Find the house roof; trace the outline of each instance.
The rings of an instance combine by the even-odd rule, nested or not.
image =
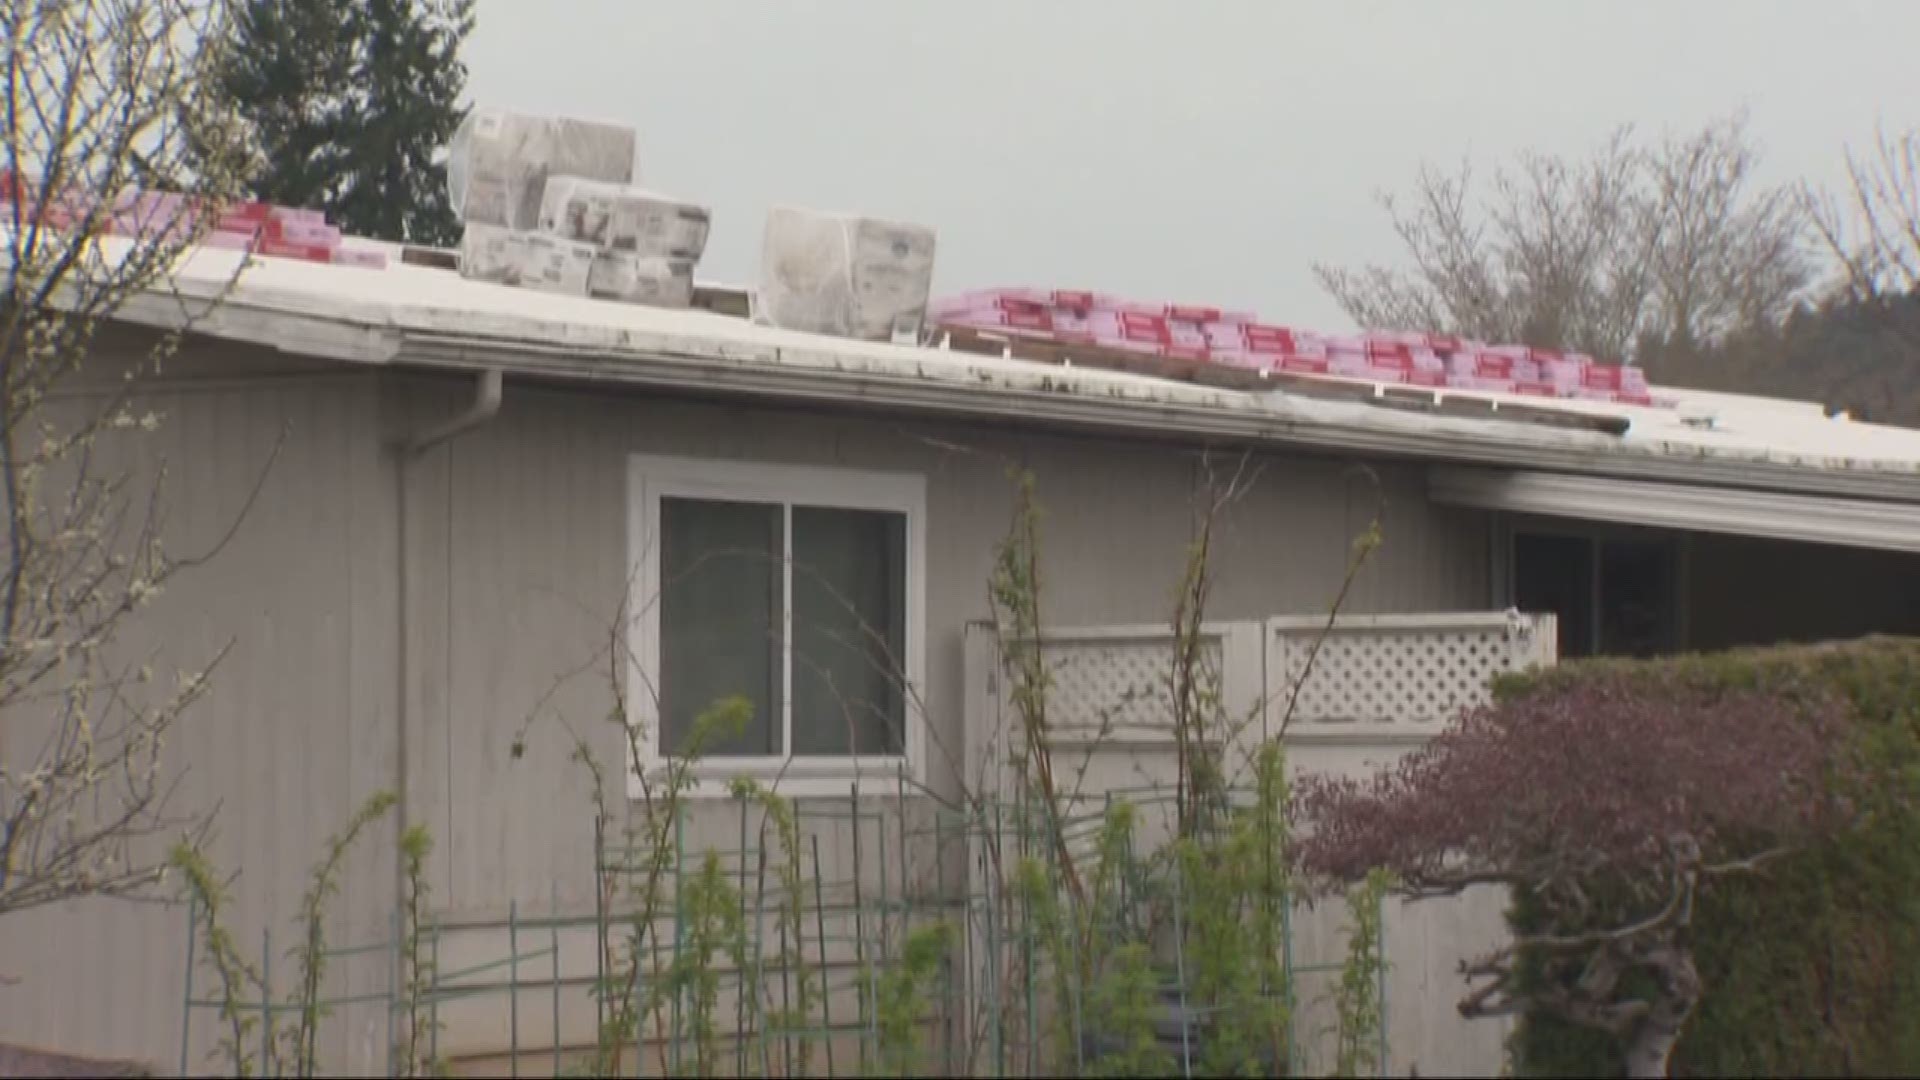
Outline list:
[[[383,246],[392,257],[384,270],[259,257],[236,279],[241,253],[203,248],[186,255],[169,284],[123,306],[120,318],[149,325],[193,327],[194,331],[345,363],[484,370],[602,383],[727,393],[1053,426],[1086,427],[1213,440],[1421,458],[1498,467],[1843,496],[1920,504],[1920,432],[1829,417],[1819,404],[1661,388],[1679,407],[1644,407],[1588,401],[1554,401],[1558,413],[1617,421],[1612,432],[1502,418],[1501,409],[1539,411],[1540,401],[1452,390],[1428,393],[1477,402],[1493,410],[1485,416],[1461,416],[1321,397],[1294,389],[1233,389],[1084,366],[1068,366],[944,349],[871,343],[785,331],[702,310],[677,311],[559,295],[468,280],[451,271],[402,262],[398,248]],[[125,240],[100,240],[108,252]]]

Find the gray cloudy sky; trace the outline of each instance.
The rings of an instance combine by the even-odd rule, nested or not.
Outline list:
[[[1876,120],[1896,129],[1920,123],[1920,0],[1612,0],[1466,0],[1306,4],[1179,0],[837,0],[809,3],[623,0],[478,0],[478,26],[466,49],[476,103],[623,121],[639,129],[642,182],[713,207],[716,222],[702,276],[745,283],[754,276],[765,209],[780,202],[916,220],[939,230],[936,293],[996,285],[1093,288],[1148,299],[1253,307],[1273,320],[1334,329],[1349,323],[1312,280],[1311,263],[1393,259],[1398,251],[1372,194],[1409,183],[1422,160],[1491,164],[1524,147],[1579,152],[1625,121],[1650,131],[1687,129],[1744,106],[1774,178],[1837,179],[1845,144],[1871,140]]]

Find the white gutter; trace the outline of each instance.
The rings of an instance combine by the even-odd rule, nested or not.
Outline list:
[[[1795,495],[1536,473],[1438,467],[1429,472],[1429,493],[1434,502],[1477,509],[1524,513],[1905,552],[1920,552],[1920,507],[1804,494]]]
[[[1077,389],[1072,371],[1035,364],[1019,385],[1005,379],[967,383],[878,372],[853,363],[828,367],[821,364],[618,351],[402,331],[391,362],[464,371],[492,365],[554,378],[696,392],[718,392],[1036,424],[1068,425],[1134,434],[1279,446],[1372,456],[1410,457],[1726,487],[1826,493],[1920,504],[1920,471],[1820,469],[1731,452],[1678,456],[1654,443],[1626,442],[1616,436],[1496,420],[1465,420],[1400,413],[1373,406],[1227,391],[1205,391],[1183,384],[1168,384],[1171,392],[1155,400]],[[968,354],[951,354],[958,365]]]

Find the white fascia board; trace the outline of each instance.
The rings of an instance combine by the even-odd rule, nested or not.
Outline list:
[[[1538,472],[1436,467],[1429,471],[1429,493],[1435,503],[1482,509],[1896,551],[1920,552],[1920,506],[1805,494],[1787,494]]]
[[[1831,492],[1920,504],[1920,469],[1831,469],[1736,452],[1687,452],[1592,432],[1538,427],[1524,423],[1403,414],[1376,406],[1215,390],[1171,382],[1025,364],[969,367],[966,354],[934,355],[922,370],[911,373],[776,350],[773,358],[742,361],[689,351],[604,352],[570,345],[511,342],[406,331],[395,362],[423,367],[463,369],[500,365],[513,372],[600,383],[725,393],[955,416],[1233,442],[1372,456],[1407,457],[1475,465],[1517,467],[1724,486]]]

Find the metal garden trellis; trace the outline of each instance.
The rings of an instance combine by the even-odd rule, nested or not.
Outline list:
[[[727,1058],[734,1074],[819,1075],[870,1074],[884,1050],[876,988],[886,972],[898,970],[910,935],[942,921],[966,931],[942,957],[912,1055],[926,1075],[1030,1075],[1044,1067],[1047,963],[1032,926],[1018,922],[1019,905],[966,883],[966,856],[985,832],[996,841],[1043,851],[1025,807],[991,802],[953,809],[901,789],[878,798],[854,790],[845,800],[811,800],[794,806],[801,872],[784,876],[786,852],[753,827],[754,804],[740,797],[731,850],[687,848],[686,813],[676,813],[662,886],[667,902],[646,934],[635,990],[644,1000],[658,979],[714,958],[690,959],[687,881],[712,852],[731,887],[742,930],[744,968],[716,973],[734,998]],[[556,882],[544,914],[528,916],[512,901],[503,920],[435,920],[418,929],[423,948],[434,961],[424,986],[410,1000],[404,966],[405,937],[397,909],[385,937],[326,950],[333,981],[377,957],[385,963],[381,989],[326,995],[311,1004],[331,1014],[354,1005],[378,1008],[386,1015],[387,1073],[400,1072],[399,1035],[409,1009],[425,1011],[430,1060],[505,1057],[510,1076],[536,1067],[557,1076],[595,1048],[562,1037],[566,1022],[591,1007],[596,1033],[605,1033],[610,1013],[608,960],[633,928],[631,905],[619,901],[649,855],[596,828],[593,911],[563,914]],[[620,1056],[622,1075],[646,1075],[650,1059],[665,1074],[686,1074],[695,1047],[686,994],[669,986],[657,1011],[633,1025],[632,1040]],[[196,989],[198,912],[189,905],[180,1056],[181,1074],[191,1072],[195,1017],[223,1009],[225,1002]],[[1175,944],[1173,979],[1161,989],[1176,1005],[1185,1052],[1174,1057],[1181,1075],[1197,1075],[1192,1046],[1209,1013],[1188,1000],[1184,953]],[[272,994],[273,935],[262,929],[260,982],[245,1005],[259,1020],[258,1037],[307,1006]],[[475,1045],[462,1030],[440,1039],[450,1010],[505,997],[505,1038]],[[1103,794],[1101,810],[1066,817],[1059,826],[1081,844],[1117,799],[1148,806],[1174,797],[1170,789],[1148,787]],[[444,942],[453,934],[495,934],[500,946],[491,957],[443,972],[436,961]],[[1340,963],[1298,963],[1290,902],[1280,929],[1288,996],[1302,977],[1337,972]],[[1090,987],[1069,984],[1071,1059],[1051,1066],[1081,1073],[1088,1064],[1082,1008]],[[562,938],[589,935],[595,956],[592,970],[569,970]],[[1307,1067],[1295,1009],[1289,1009],[1287,1073],[1297,1075]],[[539,993],[547,1027],[540,1042],[528,1042],[525,1021],[528,993]],[[1384,942],[1376,987],[1381,1003],[1378,1062],[1387,1063]],[[794,1011],[797,980],[816,979],[810,1010]],[[844,877],[822,860],[822,840],[839,848]],[[800,881],[797,925],[781,882]],[[988,956],[1015,978],[981,978]],[[1173,941],[1185,931],[1176,909]],[[274,1056],[263,1043],[258,1060]]]

